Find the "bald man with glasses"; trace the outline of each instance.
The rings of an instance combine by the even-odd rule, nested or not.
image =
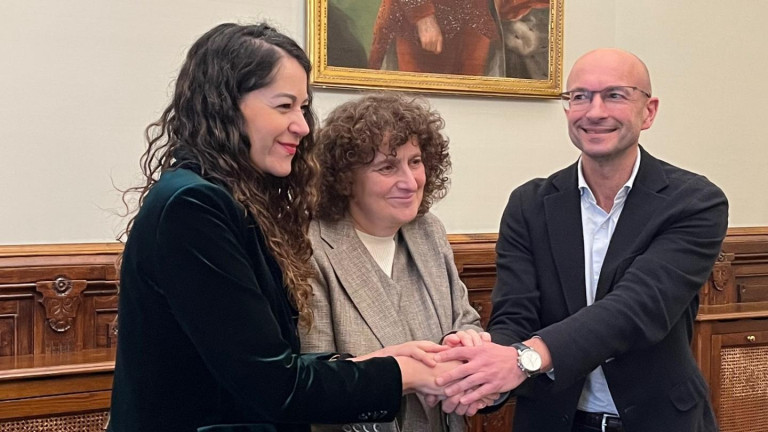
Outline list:
[[[570,139],[582,154],[574,164],[544,179],[534,179],[513,191],[503,215],[497,247],[497,281],[492,295],[493,309],[489,329],[493,342],[476,347],[459,347],[437,355],[438,360],[461,359],[467,363],[439,378],[438,382],[454,382],[446,391],[455,403],[443,403],[444,410],[471,403],[483,395],[513,390],[517,397],[514,432],[625,431],[629,432],[716,431],[717,427],[708,397],[709,391],[689,348],[699,301],[698,292],[711,271],[727,229],[728,205],[724,192],[705,178],[652,157],[639,143],[640,132],[651,127],[658,111],[659,99],[653,96],[648,69],[637,56],[617,49],[599,49],[586,54],[575,62],[562,97]]]

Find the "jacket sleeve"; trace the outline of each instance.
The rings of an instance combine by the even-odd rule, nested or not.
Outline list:
[[[314,252],[312,260],[315,276],[311,281],[312,289],[313,290],[311,306],[313,313],[314,322],[312,327],[308,332],[304,333],[307,330],[301,330],[301,350],[306,353],[319,352],[336,352],[337,350],[334,334],[335,324],[332,311],[330,293],[326,276],[321,270],[318,264],[318,251],[320,246],[313,242],[313,246]]]
[[[162,293],[174,316],[208,368],[218,381],[261,417],[276,422],[337,422],[356,421],[362,413],[391,419],[399,408],[402,386],[398,365],[393,358],[380,358],[365,362],[328,361],[322,356],[293,354],[289,342],[284,339],[267,297],[269,289],[284,289],[268,286],[270,278],[263,277],[270,271],[264,258],[268,251],[260,251],[261,256],[250,255],[245,246],[253,232],[248,228],[243,209],[222,189],[212,185],[196,185],[181,189],[165,204],[156,233],[157,268],[161,276],[156,289]]]
[[[524,186],[512,192],[501,219],[499,235],[496,246],[496,264],[497,278],[492,294],[493,307],[489,327],[494,342],[507,346],[527,339],[537,330],[541,328],[540,314],[540,291],[533,250],[533,237],[523,212],[524,204],[533,199],[533,194]]]

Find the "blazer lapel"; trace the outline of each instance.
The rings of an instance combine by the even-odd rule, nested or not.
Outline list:
[[[581,217],[580,193],[578,186],[577,164],[573,164],[559,173],[552,181],[555,191],[544,198],[544,205],[550,244],[556,268],[570,314],[574,313],[586,306],[586,290],[584,268],[583,231]]]
[[[335,223],[320,222],[320,237],[332,247],[328,250],[327,256],[342,286],[382,346],[394,345],[408,339],[406,332],[399,317],[385,307],[390,305],[389,297],[377,278],[375,273],[380,270],[375,267],[369,253],[356,234],[353,226],[349,221],[343,220]]]
[[[426,287],[428,293],[436,310],[441,330],[446,333],[452,329],[452,311],[450,301],[452,297],[446,269],[442,266],[435,266],[435,264],[443,262],[443,257],[435,246],[436,242],[429,238],[432,231],[420,223],[421,220],[404,225],[401,229],[401,233]]]
[[[632,257],[641,251],[635,250],[637,240],[648,225],[647,221],[652,219],[664,202],[664,197],[657,193],[667,186],[668,182],[659,161],[651,156],[641,146],[641,160],[637,175],[630,191],[610,242],[602,268],[596,291],[595,301],[601,299],[611,290],[617,271],[624,260]]]

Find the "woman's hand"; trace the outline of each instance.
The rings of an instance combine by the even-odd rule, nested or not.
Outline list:
[[[350,359],[353,361],[361,361],[376,357],[385,357],[389,356],[396,357],[408,357],[418,361],[431,368],[437,364],[433,357],[434,354],[447,350],[450,346],[441,345],[428,341],[412,341],[401,344],[389,346],[367,354]]]
[[[461,398],[475,389],[471,389],[464,393],[442,399],[442,410],[446,413],[452,413],[460,415],[472,416],[476,414],[479,410],[491,405],[500,397],[499,393],[486,395],[479,400],[467,405],[461,404],[460,400]],[[428,399],[435,396],[427,396],[427,403],[431,406],[437,405],[435,401]]]
[[[491,342],[491,335],[487,332],[478,332],[472,329],[462,330],[448,335],[443,338],[443,345],[454,347],[462,346],[467,347],[479,346],[486,342]]]
[[[440,397],[444,397],[444,387],[436,385],[436,378],[442,374],[446,373],[462,364],[460,361],[451,361],[439,363],[434,366],[429,366],[410,357],[405,357],[397,356],[395,358],[400,366],[403,383],[403,394],[406,394],[418,392],[426,396],[431,395]]]
[[[489,394],[474,402],[468,405],[461,404],[460,399],[467,394],[477,389],[470,389],[463,393],[458,394],[448,398],[444,395],[425,395],[424,399],[428,406],[433,407],[442,401],[442,409],[446,414],[454,413],[460,415],[474,416],[479,410],[491,405],[501,396],[500,393]]]

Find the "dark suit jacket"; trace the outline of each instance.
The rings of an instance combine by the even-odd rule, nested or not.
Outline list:
[[[309,431],[308,422],[333,423],[378,419],[392,420],[399,407],[402,392],[400,372],[394,358],[380,358],[367,362],[325,361],[331,355],[300,355],[294,309],[290,306],[280,271],[256,223],[225,189],[207,181],[191,170],[181,169],[165,172],[146,197],[126,243],[122,266],[119,307],[120,327],[112,402],[111,431],[193,431],[213,425],[252,424],[235,430]],[[234,430],[225,426],[203,430]]]
[[[507,345],[540,334],[552,354],[555,381],[542,374],[518,388],[514,432],[541,431],[570,431],[574,413],[587,373],[602,365],[615,404],[628,432],[661,431],[716,431],[705,382],[696,365],[690,347],[693,323],[698,307],[698,291],[704,283],[719,252],[727,227],[727,201],[722,191],[705,178],[656,159],[642,149],[640,167],[608,249],[598,283],[595,304],[586,308],[582,228],[576,163],[548,178],[531,181],[512,192],[502,219],[497,250],[498,280],[492,295],[493,310],[489,328],[495,342]]]

